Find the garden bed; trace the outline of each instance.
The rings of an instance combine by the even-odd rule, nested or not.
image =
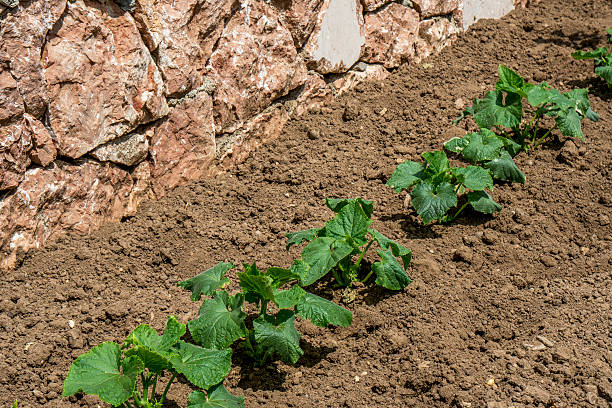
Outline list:
[[[612,403],[612,222],[612,94],[592,71],[592,63],[570,58],[575,49],[592,49],[606,44],[605,29],[612,25],[612,5],[608,0],[580,1],[547,1],[496,21],[481,21],[439,55],[414,65],[402,67],[384,82],[363,84],[334,103],[289,123],[281,138],[260,149],[227,175],[179,188],[161,201],[145,203],[135,216],[85,237],[69,236],[46,248],[24,256],[18,269],[3,276],[0,288],[0,406],[10,406],[16,399],[25,407],[99,406],[97,397],[61,398],[62,383],[74,358],[102,341],[120,341],[137,325],[144,322],[161,331],[170,313],[184,323],[195,317],[199,306],[176,284],[222,261],[257,262],[259,266],[289,266],[300,250],[285,251],[285,233],[321,226],[332,214],[325,206],[325,197],[361,197],[375,201],[373,227],[415,252],[409,273],[415,282],[398,293],[368,283],[348,306],[354,315],[352,327],[323,329],[298,321],[304,354],[295,367],[277,363],[257,369],[239,349],[234,351],[232,371],[224,383],[233,394],[244,396],[246,407],[360,407],[407,406],[507,407],[512,406],[605,407]],[[385,185],[395,166],[405,160],[419,160],[422,152],[441,148],[444,141],[474,129],[474,122],[451,123],[470,102],[495,86],[497,67],[502,62],[533,82],[545,81],[561,91],[588,86],[592,108],[602,116],[599,122],[583,121],[586,143],[559,136],[529,154],[521,153],[514,159],[527,177],[526,185],[497,184],[492,195],[504,208],[491,217],[467,211],[450,225],[423,226],[410,207],[404,208],[404,198]],[[187,382],[180,382],[171,389],[167,406],[186,407]],[[342,290],[326,286],[318,288],[323,295],[340,303]]]

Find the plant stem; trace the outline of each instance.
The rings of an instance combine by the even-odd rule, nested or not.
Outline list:
[[[345,287],[346,286],[338,273],[336,267],[332,268],[332,273],[336,281],[341,287]]]
[[[177,372],[174,372],[170,380],[164,390],[164,391],[160,400],[160,405],[163,405],[163,401],[164,403],[168,390],[169,392],[170,387],[172,384],[177,375]]]
[[[374,271],[372,270],[374,269],[370,269],[370,271],[363,280],[359,281],[362,283],[364,283],[370,278]]]
[[[369,242],[366,247],[362,252],[358,260],[355,265],[356,268],[358,269],[363,258],[365,254],[373,243],[374,242],[374,238],[372,238]]]
[[[544,136],[543,136],[537,141],[533,147],[533,149],[537,148],[542,142],[552,131],[558,127],[558,126],[556,123],[555,126],[554,126],[546,132]]]
[[[148,392],[149,384],[148,380],[145,376],[143,372],[140,373],[142,383],[143,391],[143,398],[147,399],[148,397]]]
[[[152,388],[150,400],[154,400],[155,398],[156,388],[158,377],[158,376],[156,373],[153,378],[153,386]]]
[[[466,202],[455,214],[448,222],[451,222],[455,220],[462,211],[469,203]]]
[[[267,307],[269,301],[267,300],[262,300],[261,308],[259,314],[260,316],[264,316],[266,315]]]

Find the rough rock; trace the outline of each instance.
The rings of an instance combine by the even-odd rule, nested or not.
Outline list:
[[[238,11],[229,21],[219,41],[217,48],[210,58],[209,69],[210,76],[217,85],[214,96],[216,134],[234,132],[249,118],[262,111],[274,100],[285,95],[305,82],[307,75],[305,64],[298,55],[289,31],[280,24],[273,8],[262,2],[253,2]]]
[[[72,164],[57,160],[47,168],[33,168],[26,171],[19,186],[13,194],[0,197],[0,270],[12,267],[15,261],[15,252],[17,248],[27,249],[41,246],[61,233],[69,232],[88,233],[98,228],[103,221],[118,220],[123,215],[125,202],[132,187],[132,179],[127,172],[111,164],[103,164],[90,160],[80,160]]]
[[[156,198],[152,188],[151,175],[151,165],[148,161],[144,161],[137,165],[131,173],[133,183],[133,187],[126,202],[124,216],[130,216],[136,213],[136,211],[140,203],[147,199],[152,200]]]
[[[298,116],[300,116],[310,110],[330,102],[333,98],[333,92],[322,76],[316,73],[310,73],[303,88],[296,99],[297,104],[293,113]]]
[[[421,18],[430,18],[428,17],[447,15],[452,13],[458,9],[460,4],[460,0],[412,0],[413,5],[415,9],[419,11]]]
[[[322,74],[331,73],[340,73],[345,72],[358,61],[362,52],[362,48],[365,43],[365,31],[363,15],[363,8],[359,0],[325,0],[319,14],[315,28],[304,48],[305,53],[307,57],[309,69],[313,69]]]
[[[42,58],[45,77],[48,83],[49,109],[50,124],[54,131],[59,152],[69,157],[78,158],[98,146],[123,135],[140,125],[164,116],[168,110],[164,94],[164,85],[160,74],[148,50],[142,41],[131,15],[122,11],[115,3],[107,2],[100,4],[82,0],[69,3],[61,24],[51,32]]]
[[[168,191],[180,184],[203,177],[208,172],[215,155],[215,135],[212,111],[212,98],[204,91],[200,91],[189,97],[185,98],[173,108],[165,121],[155,126],[150,148],[152,186],[157,197],[161,197]]]
[[[19,4],[19,0],[0,0],[0,5],[10,8],[14,8],[15,7]]]
[[[145,43],[151,52],[156,51],[158,56],[158,65],[166,83],[168,95],[174,97],[180,96],[191,90],[201,86],[206,63],[211,55],[215,44],[218,40],[223,30],[223,23],[239,5],[238,0],[139,0],[136,5],[134,16]]]
[[[19,123],[0,127],[0,191],[15,188],[19,185],[27,168],[30,163],[28,153],[32,146],[30,134],[23,132],[23,125]]]
[[[336,95],[337,96],[352,88],[358,84],[367,80],[381,81],[387,78],[391,74],[382,65],[376,64],[365,64],[365,63],[357,69],[350,70],[348,73],[333,81],[331,84]]]
[[[153,133],[151,130],[148,132],[137,132],[128,134],[123,136],[97,148],[90,155],[101,161],[108,161],[128,166],[133,166],[141,162],[147,157],[149,148],[149,139]]]
[[[296,49],[302,48],[309,35],[313,31],[316,21],[316,17],[320,10],[324,0],[271,0],[270,4],[278,10],[280,23],[289,30],[293,38]]]
[[[25,133],[29,134],[32,141],[32,148],[30,152],[30,159],[35,163],[41,166],[45,167],[52,163],[56,158],[57,154],[57,150],[54,144],[51,136],[49,132],[46,128],[43,123],[28,114],[24,114],[22,126]]]
[[[414,57],[415,51],[414,47],[419,29],[419,15],[415,10],[393,2],[375,13],[365,15],[366,42],[362,60],[371,63],[379,63],[388,68],[396,67]]]
[[[0,64],[5,63],[9,68],[12,75],[16,81],[19,92],[23,99],[26,112],[36,117],[40,117],[45,111],[47,107],[47,96],[41,62],[41,50],[48,32],[58,20],[66,8],[66,0],[30,0],[21,2],[18,7],[11,12],[6,14],[0,26]]]
[[[0,70],[0,123],[10,120],[12,118],[21,116],[24,111],[24,105],[23,100],[18,91],[17,82],[7,70]]]
[[[421,21],[419,25],[419,38],[416,44],[416,54],[417,60],[422,60],[430,55],[439,51],[450,44],[460,30],[459,29],[454,22],[446,18],[433,18],[427,20]]]
[[[244,160],[254,150],[261,145],[278,137],[290,117],[289,113],[283,104],[277,103],[255,117],[245,124],[243,128],[233,134],[222,137],[218,139],[217,154],[220,169],[227,169]]]
[[[46,166],[52,162],[56,156],[56,151],[51,138],[47,130],[42,123],[31,116],[31,115],[25,114],[20,122],[0,127],[0,191],[15,188],[17,187],[23,178],[23,175],[32,161],[38,165]]]
[[[365,11],[370,12],[378,9],[387,4],[391,3],[394,0],[361,0],[361,2],[363,6]]]

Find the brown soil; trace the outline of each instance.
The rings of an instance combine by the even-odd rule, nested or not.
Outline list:
[[[332,105],[290,123],[279,140],[257,151],[231,174],[180,188],[163,200],[145,204],[136,216],[85,237],[68,236],[46,249],[24,256],[20,268],[0,278],[0,406],[9,406],[17,398],[23,407],[99,407],[96,397],[60,398],[62,384],[73,358],[103,341],[121,341],[134,326],[146,322],[161,331],[169,313],[184,322],[194,317],[198,307],[176,283],[224,260],[288,267],[297,251],[284,252],[284,233],[321,225],[332,213],[323,206],[325,196],[375,199],[374,227],[415,251],[411,274],[415,282],[402,292],[388,292],[373,286],[362,288],[353,304],[354,324],[348,328],[321,329],[301,321],[303,356],[295,367],[279,363],[257,370],[238,351],[234,355],[234,368],[225,383],[233,393],[246,397],[246,407],[606,407],[612,405],[612,294],[611,219],[612,96],[592,72],[592,63],[572,60],[571,50],[605,45],[604,29],[612,25],[612,3],[608,0],[548,1],[500,20],[479,22],[451,48],[421,64],[401,68],[386,82],[365,84]],[[424,227],[403,204],[403,198],[384,185],[398,161],[419,159],[420,152],[440,148],[444,141],[466,130],[449,125],[465,104],[494,86],[498,62],[508,65],[533,81],[546,81],[556,88],[590,87],[592,108],[601,115],[600,123],[584,122],[587,143],[559,138],[528,155],[520,154],[516,160],[527,176],[527,185],[497,185],[493,194],[504,210],[490,218],[468,213],[452,225]],[[187,384],[174,385],[168,406],[186,407]],[[340,300],[340,291],[325,290],[328,296]]]

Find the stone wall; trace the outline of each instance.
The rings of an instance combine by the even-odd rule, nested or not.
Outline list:
[[[455,35],[480,16],[497,17],[514,8],[510,0],[164,0],[0,0],[0,269],[14,265],[16,250],[39,247],[65,231],[88,233],[104,223],[131,214],[143,199],[161,197],[179,184],[215,174],[244,159],[253,149],[278,135],[288,120],[326,101],[365,78],[383,79],[401,63],[420,60],[451,42]]]

